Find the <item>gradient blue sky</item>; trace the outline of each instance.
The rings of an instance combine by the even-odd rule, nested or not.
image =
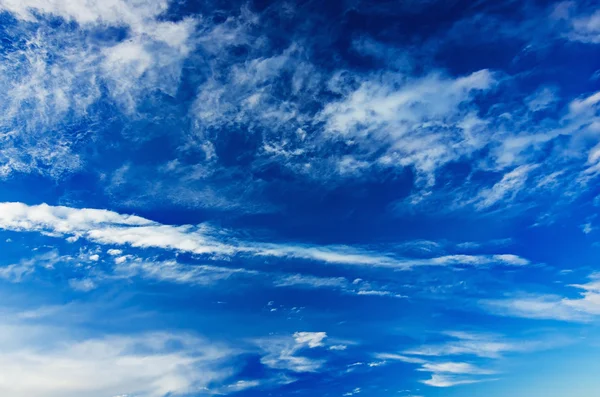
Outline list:
[[[481,397],[590,397],[599,396],[600,238],[600,7],[594,1],[362,1],[0,0],[0,395],[14,397],[314,396]]]

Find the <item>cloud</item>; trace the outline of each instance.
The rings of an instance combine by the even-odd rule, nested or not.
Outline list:
[[[0,361],[0,368],[5,376],[0,379],[0,393],[16,397],[35,396],[46,397],[72,397],[84,395],[92,397],[101,397],[121,395],[134,395],[142,397],[160,397],[166,395],[183,395],[204,391],[214,383],[222,382],[234,372],[227,362],[235,352],[225,346],[185,334],[149,333],[122,335],[108,335],[97,338],[78,339],[69,337],[66,332],[58,333],[56,329],[37,325],[34,329],[25,324],[13,325],[1,325],[2,333],[0,343],[4,352]]]
[[[425,372],[432,372],[431,379],[421,380],[421,382],[430,386],[439,387],[449,387],[463,384],[480,382],[489,379],[484,376],[495,374],[497,372],[487,369],[481,368],[473,364],[465,362],[443,361],[430,361],[420,357],[391,353],[379,353],[374,356],[380,360],[384,360],[383,363],[387,361],[397,361],[406,363],[419,365],[416,371]],[[413,354],[409,351],[408,354]]]
[[[548,108],[554,105],[558,99],[557,93],[555,88],[547,87],[542,87],[535,92],[531,95],[525,98],[525,103],[531,112],[537,112]]]
[[[543,350],[570,342],[563,338],[557,338],[530,340],[510,340],[501,335],[456,331],[447,331],[440,333],[447,339],[444,343],[429,344],[407,349],[399,353],[378,353],[373,356],[382,361],[374,362],[377,366],[392,362],[399,362],[417,365],[416,371],[432,373],[431,378],[419,381],[432,387],[450,387],[465,384],[498,380],[490,376],[499,373],[494,367],[505,354],[512,353],[522,353]]]
[[[29,259],[24,259],[15,264],[8,264],[10,265],[0,267],[0,278],[17,283],[22,281],[24,277],[33,273],[36,267],[42,267],[48,269],[53,268],[55,264],[66,258],[60,256],[56,250],[52,250],[45,253],[37,255]]]
[[[600,276],[594,274],[590,276],[590,282],[583,284],[574,284],[569,286],[581,290],[580,296],[576,298],[571,298],[554,295],[529,295],[504,299],[491,299],[482,301],[483,306],[493,314],[516,317],[565,321],[590,321],[596,316],[600,315]]]
[[[69,282],[69,286],[73,289],[77,291],[86,292],[88,292],[97,288],[96,284],[93,280],[88,278],[83,278],[85,279],[70,279]]]
[[[593,12],[576,14],[576,7],[574,2],[561,2],[556,8],[554,14],[555,18],[565,20],[568,22],[570,28],[566,35],[568,39],[585,43],[596,44],[600,43],[600,10],[593,10]]]
[[[275,282],[275,286],[280,287],[323,288],[332,289],[336,289],[348,294],[368,296],[387,296],[399,298],[404,298],[405,296],[378,287],[369,282],[360,279],[356,279],[351,283],[346,279],[342,277],[320,277],[308,275],[296,274],[292,275],[286,275],[276,278]]]
[[[302,345],[306,344],[310,348],[320,347],[324,345],[323,341],[328,335],[324,332],[297,332],[293,335],[297,344]]]
[[[485,124],[469,111],[459,111],[460,106],[470,102],[477,93],[491,89],[496,83],[491,71],[482,70],[466,76],[453,79],[434,73],[420,79],[406,79],[405,75],[379,74],[359,80],[359,87],[347,93],[341,101],[327,103],[317,117],[325,123],[325,133],[334,138],[343,139],[352,139],[365,154],[384,148],[384,154],[377,159],[373,158],[375,164],[381,166],[413,166],[429,186],[433,184],[435,171],[445,164],[482,147],[485,143],[476,137],[474,131]],[[455,129],[456,135],[446,134],[447,129]]]
[[[420,381],[424,384],[435,387],[442,387],[442,388],[455,386],[460,385],[471,384],[481,382],[485,380],[477,379],[467,379],[453,376],[449,375],[445,375],[433,374],[430,379]]]
[[[594,229],[591,222],[586,223],[579,226],[584,234],[588,234],[592,232]]]
[[[0,64],[0,122],[2,146],[0,150],[0,177],[5,178],[14,173],[35,173],[59,179],[84,167],[86,155],[80,152],[80,144],[94,141],[98,131],[121,111],[134,114],[140,98],[157,90],[173,96],[179,84],[182,65],[194,45],[191,39],[196,23],[194,19],[186,18],[176,22],[161,20],[160,16],[166,11],[169,5],[168,1],[135,2],[119,0],[100,1],[96,0],[74,3],[54,0],[41,2],[5,0],[0,3],[0,11],[6,11],[19,20],[16,26],[7,31],[7,42],[21,42],[25,44],[4,46],[3,60]],[[124,30],[124,40],[93,40],[98,32],[112,32],[111,28]],[[78,25],[53,24],[51,18],[60,18]],[[96,106],[101,101],[104,108],[116,111],[109,117]]]
[[[28,0],[23,1],[3,0],[0,6],[1,8],[14,14],[19,18],[30,21],[37,19],[36,13],[50,14],[82,24],[94,24],[127,25],[138,31],[143,31],[145,27],[145,21],[153,19],[166,10],[168,2],[162,0],[143,2],[129,2],[121,0],[97,1],[93,0],[82,3],[74,3],[58,1],[50,1],[40,2]]]
[[[324,347],[323,341],[328,335],[324,332],[295,332],[292,337],[274,337],[256,340],[255,343],[263,350],[264,354],[261,359],[261,363],[271,368],[286,370],[299,373],[306,372],[316,372],[323,367],[326,361],[322,359],[309,358],[298,354],[302,350],[307,348],[311,349]]]
[[[519,77],[504,76],[500,71],[481,69],[459,75],[431,67],[417,73],[415,65],[433,49],[428,44],[415,53],[362,36],[351,43],[354,56],[380,59],[379,67],[368,70],[350,68],[350,63],[340,62],[337,70],[320,64],[318,39],[304,38],[301,33],[282,38],[269,13],[251,12],[249,5],[227,13],[227,19],[214,14],[183,16],[175,21],[170,13],[177,2],[161,1],[90,0],[76,5],[54,0],[44,2],[7,0],[0,2],[0,8],[17,19],[17,27],[8,41],[17,43],[25,36],[26,46],[12,46],[0,66],[1,129],[0,176],[5,178],[14,173],[37,173],[59,179],[85,167],[91,159],[86,144],[103,141],[106,121],[119,120],[124,126],[116,150],[152,137],[136,129],[149,105],[166,111],[152,111],[152,123],[170,122],[172,111],[184,120],[178,134],[168,134],[175,147],[159,164],[141,165],[128,157],[100,172],[110,199],[139,206],[160,201],[180,206],[252,211],[274,210],[278,205],[261,201],[267,181],[256,175],[274,167],[295,178],[317,182],[326,190],[349,181],[377,178],[380,172],[408,168],[415,171],[415,183],[408,205],[431,203],[445,195],[478,197],[465,203],[485,212],[502,203],[534,194],[523,189],[522,182],[532,181],[516,171],[544,162],[549,168],[536,170],[540,180],[557,172],[554,166],[566,160],[559,150],[546,162],[543,144],[582,129],[594,129],[595,111],[574,112],[580,104],[595,109],[594,100],[572,99],[571,110],[559,108],[540,125],[532,114],[555,105],[559,88],[546,85],[522,94],[518,104],[503,100]],[[503,172],[504,178],[493,187],[485,181],[471,182],[457,190],[435,185],[443,168],[451,164],[467,162],[473,171]],[[575,8],[564,4],[549,25],[559,31],[556,20],[567,20],[572,39],[593,43],[599,13],[577,14]],[[494,37],[520,36],[529,29],[514,29],[511,21],[499,21],[490,15],[478,15],[472,23],[493,20]],[[183,76],[193,97],[178,103]],[[546,40],[555,40],[557,35],[537,27],[525,40],[543,33]],[[564,173],[575,176],[579,159],[570,158]],[[524,15],[527,28],[541,25],[539,16]],[[489,109],[480,98],[492,94],[496,105]],[[447,36],[465,33],[458,22]],[[228,146],[238,138],[247,143],[241,149]],[[117,183],[120,166],[127,168],[126,178]],[[568,183],[555,178],[556,184],[545,184],[548,190]],[[548,9],[535,8],[547,23]],[[59,18],[69,23],[53,26],[51,18]],[[96,33],[111,32],[103,40],[95,40]],[[230,153],[240,149],[239,157]]]
[[[399,361],[407,363],[419,364],[423,364],[427,362],[426,360],[416,357],[412,357],[398,354],[390,353],[379,353],[374,356],[378,359],[383,360],[395,361]]]
[[[312,288],[335,288],[342,289],[348,287],[348,281],[342,277],[328,278],[297,274],[296,274],[283,277],[275,281],[275,285],[279,287],[298,286],[304,286]]]
[[[514,352],[520,352],[530,350],[533,346],[528,343],[520,343],[508,341],[495,335],[460,332],[447,332],[446,334],[451,340],[441,344],[426,345],[404,351],[404,354],[429,357],[451,356],[470,355],[483,358],[499,358],[503,353]]]
[[[523,165],[503,175],[502,179],[491,187],[492,188],[482,190],[476,198],[476,207],[479,209],[484,209],[500,202],[510,201],[525,187],[528,176],[530,172],[537,168],[537,165]]]
[[[527,265],[530,263],[527,259],[511,254],[485,255],[470,255],[459,254],[455,255],[447,255],[428,259],[416,260],[411,260],[410,263],[414,266],[438,266],[461,265],[471,265],[475,266],[497,264],[512,266],[522,266]]]
[[[137,276],[141,277],[145,279],[183,284],[198,285],[211,285],[219,281],[228,279],[233,276],[238,275],[243,275],[250,276],[259,274],[258,272],[250,270],[237,268],[230,268],[206,265],[185,265],[173,260],[169,261],[149,261],[138,258],[134,258],[130,260],[126,259],[115,266],[112,274],[106,277],[112,276],[129,278]]]
[[[343,394],[343,396],[352,396],[361,393],[361,389],[359,386],[351,391]]]
[[[427,363],[423,364],[419,371],[438,373],[460,374],[477,375],[486,375],[495,374],[495,371],[488,370],[480,368],[469,363],[459,362],[443,362],[439,363]]]
[[[73,239],[84,238],[101,244],[128,245],[135,247],[153,247],[178,250],[200,254],[205,253],[234,253],[233,247],[218,242],[205,234],[206,230],[201,227],[185,226],[178,227],[159,224],[137,216],[123,215],[111,211],[90,209],[77,209],[65,207],[52,207],[47,205],[29,206],[19,203],[2,203],[0,207],[0,227],[9,230],[39,232],[59,236],[67,236]]]
[[[94,262],[106,263],[98,254],[90,255],[83,253],[77,258],[66,255],[60,255],[56,249],[29,259],[24,259],[15,264],[0,267],[0,278],[4,278],[12,282],[21,282],[25,276],[32,274],[37,267],[53,270],[55,264],[62,262],[72,265],[72,269],[77,271],[80,277],[68,279],[68,285],[76,291],[87,292],[95,289],[103,283],[118,280],[140,278],[146,280],[198,286],[210,286],[222,281],[234,278],[245,278],[252,277],[258,282],[272,283],[277,288],[293,287],[308,288],[321,288],[338,290],[346,294],[369,296],[385,296],[402,298],[406,296],[382,289],[362,279],[355,279],[352,283],[342,277],[327,278],[304,274],[288,274],[275,272],[192,263],[181,263],[176,260],[161,260],[151,257],[146,258],[130,254],[115,256],[124,253],[120,250],[108,250],[107,253],[114,264],[107,263],[109,267],[99,266]],[[82,261],[94,265],[82,267]]]
[[[99,86],[95,76],[90,70],[98,58],[73,32],[58,32],[41,29],[33,33],[25,29],[18,29],[13,33],[24,40],[25,45],[9,48],[0,63],[0,109],[2,113],[0,120],[1,135],[0,162],[0,178],[5,178],[15,172],[22,173],[38,173],[58,178],[82,167],[82,158],[75,150],[75,141],[83,139],[89,135],[89,127],[72,130],[72,122],[65,122],[65,119],[86,117],[90,106],[101,97]],[[54,41],[70,43],[61,51],[56,51],[56,43],[51,48],[47,44]]]
[[[519,266],[527,264],[527,260],[511,254],[491,255],[453,255],[424,259],[408,259],[397,257],[395,255],[346,246],[315,246],[283,243],[277,244],[247,241],[240,241],[222,230],[217,230],[207,225],[188,225],[176,226],[161,224],[138,216],[121,214],[107,210],[87,209],[43,205],[31,206],[21,203],[0,203],[0,229],[23,232],[36,232],[57,237],[66,237],[69,242],[82,238],[99,244],[112,245],[126,245],[137,248],[157,248],[203,255],[230,257],[238,254],[259,257],[291,258],[316,261],[330,264],[385,267],[403,269],[410,269],[417,266],[453,266],[460,265],[473,266],[499,264],[504,265]],[[124,261],[126,257],[118,261]],[[288,279],[288,283],[294,280]]]

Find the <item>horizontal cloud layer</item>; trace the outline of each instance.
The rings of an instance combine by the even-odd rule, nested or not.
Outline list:
[[[425,259],[404,259],[388,253],[382,253],[346,246],[313,246],[297,244],[279,244],[241,241],[228,235],[226,231],[216,230],[207,225],[186,225],[178,226],[166,225],[133,215],[124,215],[105,210],[58,207],[45,205],[29,206],[22,203],[0,203],[0,228],[7,230],[25,232],[36,232],[53,236],[66,237],[70,242],[83,238],[95,243],[111,245],[125,245],[138,248],[158,248],[203,255],[219,256],[248,255],[259,257],[270,257],[293,258],[316,261],[332,264],[339,264],[407,269],[418,266],[453,266],[457,265],[474,266],[495,264],[513,266],[525,265],[529,263],[526,259],[510,254],[488,255],[451,255]]]

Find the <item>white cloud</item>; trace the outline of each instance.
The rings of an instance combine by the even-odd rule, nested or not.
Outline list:
[[[369,296],[388,296],[398,298],[406,298],[407,296],[401,294],[397,294],[389,291],[381,290],[375,290],[364,289],[354,292],[358,295]]]
[[[430,379],[420,381],[424,384],[435,387],[442,387],[442,388],[455,386],[460,385],[471,384],[481,382],[485,380],[479,379],[467,379],[460,377],[453,376],[449,375],[433,374]]]
[[[260,385],[262,383],[257,380],[250,380],[252,381],[245,380],[241,380],[229,385],[228,385],[221,389],[222,390],[215,393],[216,394],[225,394],[237,392],[245,390],[250,388],[254,388]]]
[[[504,353],[526,351],[531,349],[532,345],[528,343],[518,343],[507,341],[495,335],[467,333],[463,332],[448,332],[445,334],[453,340],[440,344],[426,345],[407,350],[403,353],[410,355],[435,357],[446,356],[471,355],[478,357],[487,358],[498,358]]]
[[[21,282],[24,277],[34,272],[36,267],[42,267],[50,270],[57,263],[65,258],[59,256],[57,251],[53,250],[48,252],[34,256],[33,258],[20,260],[19,263],[11,264],[0,267],[0,278],[13,282]]]
[[[115,101],[122,104],[130,113],[135,111],[138,99],[145,91],[158,89],[171,96],[175,95],[180,80],[182,63],[189,53],[191,46],[189,40],[197,24],[191,19],[186,19],[178,23],[164,22],[150,24],[147,28],[149,32],[122,42],[110,47],[104,48],[103,53],[104,57],[100,66],[100,72],[109,85],[111,95]]]
[[[324,345],[323,341],[328,335],[324,332],[297,332],[293,335],[297,344],[302,345],[306,345],[310,348],[322,347]]]
[[[128,215],[122,215],[111,211],[90,209],[77,209],[65,207],[53,207],[45,205],[29,206],[19,203],[1,203],[0,208],[0,228],[18,231],[27,231],[47,233],[52,235],[78,238],[82,237],[101,244],[124,245],[130,245],[134,247],[152,247],[178,250],[200,254],[205,253],[234,253],[234,247],[219,243],[203,233],[206,229],[190,226],[174,226],[162,225],[140,217]]]
[[[235,275],[255,275],[259,272],[243,269],[222,267],[206,265],[187,265],[179,263],[175,261],[146,261],[139,258],[124,261],[116,266],[114,270],[114,276],[131,278],[129,277],[139,276],[143,278],[161,281],[165,281],[183,284],[208,285],[214,284],[215,282],[227,279]]]
[[[455,255],[448,255],[427,259],[409,261],[414,266],[438,266],[461,265],[470,265],[475,266],[497,264],[519,266],[530,264],[528,260],[519,256],[510,254],[486,255],[470,255],[459,254]]]
[[[407,363],[419,364],[423,364],[427,362],[426,360],[416,357],[412,357],[398,354],[390,353],[379,353],[374,356],[378,359],[383,360],[395,361],[399,361]]]
[[[525,98],[525,102],[530,111],[535,112],[543,110],[548,108],[552,106],[558,100],[557,93],[555,88],[547,87],[542,87],[535,92],[531,95]]]
[[[64,237],[71,241],[81,238],[100,244],[115,245],[127,245],[138,248],[156,248],[216,256],[250,255],[255,256],[292,258],[317,261],[325,263],[409,269],[416,266],[490,265],[494,264],[513,265],[526,265],[528,261],[517,256],[508,254],[496,255],[452,255],[426,259],[408,259],[400,258],[388,253],[382,253],[346,246],[315,246],[292,244],[275,244],[239,241],[229,236],[226,231],[216,230],[206,225],[186,225],[178,226],[166,225],[133,215],[125,215],[106,210],[84,209],[43,205],[29,206],[22,203],[0,203],[0,229],[24,232],[36,232],[58,237]],[[124,256],[114,259],[120,263],[124,262],[128,257]],[[286,282],[291,283],[294,279],[288,278]],[[313,285],[316,279],[310,279]],[[337,283],[342,281],[328,281]]]
[[[93,280],[88,278],[83,278],[85,279],[71,279],[69,280],[69,284],[73,289],[77,291],[88,292],[97,288],[96,284]]]
[[[54,32],[53,38],[49,38],[50,33],[44,30],[33,33],[23,33],[21,38],[26,45],[17,47],[7,52],[0,63],[0,126],[3,132],[0,136],[2,143],[0,150],[0,177],[6,177],[14,172],[37,172],[56,177],[77,169],[82,165],[79,155],[72,150],[73,143],[71,133],[58,128],[48,134],[48,130],[60,124],[71,110],[74,117],[84,117],[90,105],[100,97],[99,87],[91,70],[97,58],[72,32]],[[63,51],[55,53],[54,48],[47,48],[47,42],[68,42]],[[90,132],[85,128],[77,133],[77,139],[81,139]]]
[[[102,99],[107,99],[106,104],[118,103],[124,111],[134,112],[141,94],[158,89],[172,96],[179,85],[182,63],[193,47],[191,38],[196,26],[196,20],[189,19],[173,22],[160,20],[160,15],[168,9],[169,1],[154,1],[94,0],[73,2],[57,0],[32,1],[1,0],[0,11],[7,11],[20,20],[15,29],[19,41],[23,41],[25,46],[9,46],[0,63],[0,120],[2,147],[0,151],[0,177],[6,177],[13,173],[37,173],[57,178],[81,168],[84,162],[77,150],[77,143],[92,139],[99,128],[98,114],[89,112],[91,106]],[[127,38],[121,42],[93,42],[89,40],[88,29],[105,29],[109,27],[127,27]],[[50,15],[79,23],[79,29],[65,28],[47,23],[46,17]],[[86,120],[86,127],[78,127],[76,134],[68,128],[82,120]],[[104,97],[103,90],[108,94],[109,98]]]
[[[287,370],[300,373],[303,372],[317,372],[327,362],[323,359],[315,359],[300,355],[299,354],[302,349],[309,348],[311,349],[325,346],[322,342],[327,336],[325,332],[297,332],[291,337],[274,337],[262,339],[255,341],[258,346],[263,350],[264,354],[261,359],[262,363],[270,368]]]
[[[264,244],[256,253],[258,255],[267,256],[295,258],[313,260],[336,264],[345,264],[399,267],[405,267],[404,263],[388,255],[371,252],[347,246],[327,246],[321,247],[298,245],[289,244],[285,245]]]
[[[485,209],[499,203],[507,201],[512,201],[516,196],[525,186],[529,173],[537,168],[537,165],[522,165],[507,173],[502,178],[502,179],[490,188],[482,190],[475,199],[476,207],[479,209]]]
[[[490,376],[500,373],[496,368],[505,354],[512,353],[522,353],[543,350],[570,343],[571,340],[556,337],[525,340],[509,340],[500,335],[459,331],[449,331],[440,333],[449,339],[444,343],[428,344],[413,348],[407,349],[400,353],[378,353],[373,356],[380,361],[374,362],[374,366],[378,366],[398,362],[416,365],[415,371],[432,373],[431,378],[419,382],[435,387],[450,387],[464,384],[498,380]],[[457,356],[462,361],[455,361]]]
[[[3,352],[0,362],[0,371],[4,374],[0,379],[0,394],[21,397],[35,396],[44,397],[74,397],[84,395],[92,397],[127,395],[146,397],[160,397],[166,395],[182,395],[202,391],[215,382],[221,382],[232,374],[232,369],[226,361],[236,353],[227,347],[188,335],[159,333],[146,333],[134,335],[108,335],[98,338],[78,339],[70,337],[68,332],[38,325],[34,327],[23,324],[1,326],[0,341]]]
[[[573,118],[573,117],[582,115],[586,115],[596,114],[597,106],[600,102],[600,92],[596,92],[588,96],[581,98],[574,99],[569,105],[569,110],[570,112],[569,117]]]
[[[296,286],[304,286],[314,288],[337,288],[342,289],[348,287],[348,281],[342,277],[328,278],[297,274],[294,275],[285,276],[275,281],[275,285],[279,287]]]
[[[410,76],[410,62],[404,54],[368,39],[357,40],[353,46],[360,54],[381,57],[396,66],[367,73],[343,69],[328,73],[312,62],[309,43],[292,43],[284,50],[272,48],[269,38],[254,30],[265,21],[245,7],[217,25],[208,17],[167,22],[163,16],[171,4],[169,0],[139,1],[118,0],[74,2],[55,0],[1,0],[0,8],[13,14],[24,27],[27,21],[38,21],[41,27],[32,34],[26,34],[27,48],[7,55],[0,67],[0,108],[3,146],[0,150],[0,177],[16,172],[37,172],[57,178],[84,166],[87,157],[75,144],[95,138],[96,128],[91,126],[73,139],[62,127],[85,119],[96,125],[103,121],[88,113],[91,105],[105,99],[135,117],[139,99],[154,91],[173,96],[177,91],[184,63],[191,54],[202,53],[203,71],[191,114],[194,127],[185,134],[183,148],[205,153],[206,163],[192,165],[178,178],[161,175],[161,181],[130,182],[113,190],[121,192],[138,183],[151,199],[231,209],[243,206],[203,183],[201,188],[188,188],[190,179],[200,180],[217,172],[215,140],[223,136],[214,131],[235,126],[257,136],[256,166],[274,162],[300,175],[318,179],[354,178],[381,168],[412,167],[416,172],[416,185],[410,203],[431,199],[437,172],[450,162],[467,160],[485,148],[490,150],[486,158],[473,164],[473,168],[506,172],[503,179],[496,186],[483,190],[471,204],[483,211],[498,203],[516,198],[527,178],[514,172],[530,165],[543,144],[559,136],[569,136],[580,129],[598,129],[596,95],[573,100],[567,113],[563,108],[542,126],[531,127],[531,113],[547,108],[556,102],[557,90],[547,85],[525,97],[525,103],[515,111],[499,103],[502,113],[480,111],[477,98],[502,84],[489,69],[458,77],[447,76],[443,71],[427,71],[420,77]],[[567,9],[564,16],[572,26],[574,39],[590,42],[597,36],[598,14],[575,16]],[[123,26],[127,32],[122,41],[90,44],[86,37],[88,30]],[[77,23],[77,29],[48,28],[44,17],[50,15]],[[229,49],[245,47],[249,54],[237,58]],[[332,142],[343,149],[332,154]],[[256,212],[261,205],[248,204]],[[332,92],[340,99],[330,101]]]
[[[292,275],[287,275],[276,278],[274,284],[278,287],[295,287],[293,286],[308,288],[324,288],[337,289],[348,294],[368,296],[386,296],[400,298],[405,298],[405,296],[383,289],[377,289],[370,283],[360,279],[356,279],[351,283],[346,279],[342,277],[320,277],[309,275],[296,274]]]
[[[351,391],[343,394],[343,396],[352,396],[361,393],[361,389],[359,386]]]
[[[443,165],[485,145],[484,141],[476,137],[473,132],[484,124],[469,111],[464,112],[458,110],[461,104],[470,102],[477,92],[488,90],[496,84],[492,74],[485,69],[464,77],[453,79],[434,74],[418,79],[407,79],[404,75],[382,74],[364,78],[357,89],[348,93],[343,100],[326,104],[317,118],[325,123],[325,132],[333,137],[354,140],[366,153],[383,147],[387,149],[385,154],[375,162],[383,166],[413,166],[429,186],[433,183],[435,171]],[[458,132],[455,137],[444,133],[446,128],[455,128]]]
[[[594,229],[594,228],[591,223],[592,222],[590,222],[580,225],[581,229],[584,234],[587,234],[591,233]]]
[[[460,374],[477,375],[488,375],[495,374],[495,371],[487,370],[473,365],[473,364],[461,362],[441,362],[437,363],[424,363],[419,370],[420,371],[438,373]]]
[[[153,1],[135,2],[120,0],[108,0],[104,1],[94,0],[83,2],[68,2],[57,0],[34,1],[30,0],[2,0],[0,4],[1,8],[14,14],[23,20],[37,20],[36,16],[32,11],[57,16],[83,24],[127,25],[137,30],[144,30],[144,21],[155,18],[167,8],[168,2],[163,0]]]
[[[572,19],[572,29],[568,37],[572,40],[596,44],[600,43],[600,9],[589,15],[576,17]]]
[[[420,366],[415,370],[422,372],[432,372],[432,379],[422,380],[421,382],[430,386],[439,387],[449,387],[462,384],[479,382],[485,380],[491,380],[485,376],[497,373],[494,371],[482,368],[467,362],[440,361],[430,361],[423,358],[393,353],[379,353],[374,356],[380,360],[385,360],[382,362],[393,361],[398,361],[410,364],[416,364]],[[407,354],[414,354],[408,351]]]
[[[596,274],[592,274],[589,283],[570,285],[570,287],[576,288],[582,291],[579,298],[569,298],[556,295],[530,295],[505,299],[491,300],[484,300],[482,303],[485,308],[495,314],[501,315],[537,319],[543,319],[569,321],[589,321],[594,317],[600,315],[600,276]]]

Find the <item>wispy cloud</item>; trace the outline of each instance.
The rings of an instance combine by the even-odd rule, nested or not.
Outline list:
[[[137,257],[132,259],[128,259],[116,265],[113,272],[110,276],[130,278],[137,276],[147,279],[181,284],[200,285],[211,285],[219,281],[228,279],[233,276],[237,275],[244,276],[251,276],[259,273],[252,270],[205,265],[187,265],[181,264],[174,260],[168,261],[158,261],[144,260]]]
[[[438,363],[427,363],[423,364],[419,371],[427,372],[440,373],[456,374],[479,375],[489,375],[497,373],[491,370],[480,368],[469,363],[459,362],[440,362]]]
[[[424,380],[421,382],[429,386],[438,387],[450,387],[460,385],[478,383],[486,380],[483,379],[471,379],[459,377],[451,375],[447,375],[433,374],[430,379]]]
[[[569,286],[581,290],[580,297],[574,298],[570,298],[557,295],[540,295],[532,294],[503,299],[489,300],[482,301],[483,306],[492,313],[501,315],[528,318],[569,321],[589,321],[594,317],[600,315],[600,276],[596,274],[592,274],[589,282],[584,284],[574,284]]]
[[[345,278],[341,277],[320,277],[309,275],[294,274],[276,277],[274,286],[281,287],[313,288],[318,289],[331,289],[338,290],[346,294],[351,294],[355,295],[405,298],[406,296],[375,285],[371,282],[360,279],[356,279],[351,282]]]
[[[432,373],[430,379],[420,380],[427,385],[437,387],[449,387],[466,384],[497,380],[491,376],[500,373],[496,368],[499,359],[504,355],[510,353],[522,353],[546,349],[565,342],[554,340],[550,341],[534,340],[509,340],[501,335],[455,331],[441,333],[449,340],[439,344],[430,344],[404,350],[400,353],[379,353],[374,355],[382,364],[396,362],[418,365],[415,371]],[[467,359],[468,361],[457,361]]]
[[[516,168],[503,176],[501,180],[488,189],[482,190],[476,199],[476,207],[480,209],[487,208],[501,201],[508,199],[510,201],[524,188],[529,173],[537,167],[533,165],[524,165]]]
[[[288,370],[294,372],[316,372],[323,367],[325,363],[325,359],[320,359],[312,358],[301,355],[302,349],[312,349],[325,347],[323,342],[327,335],[325,332],[303,332],[295,332],[291,337],[274,337],[257,340],[255,342],[265,353],[261,360],[262,363],[270,368]]]
[[[593,44],[600,43],[600,10],[596,9],[591,10],[584,6],[578,7],[577,2],[567,1],[562,1],[554,6],[552,18],[556,20],[566,22],[567,28],[565,34],[566,38],[570,40]]]
[[[483,70],[453,80],[435,73],[422,79],[408,80],[402,75],[385,74],[368,77],[358,83],[360,87],[347,93],[342,101],[327,104],[318,117],[325,122],[325,132],[331,136],[355,139],[366,153],[377,150],[376,142],[380,142],[386,146],[386,153],[378,159],[371,159],[376,165],[387,166],[395,164],[402,166],[414,166],[428,186],[433,184],[436,170],[447,163],[482,146],[484,142],[475,138],[474,130],[483,127],[484,123],[469,111],[457,112],[456,110],[461,104],[468,103],[477,92],[489,90],[495,83],[492,73],[487,70]],[[442,131],[450,124],[460,132],[456,137],[459,141],[448,140]]]
[[[0,10],[9,13],[22,22],[8,33],[25,42],[24,46],[8,47],[0,66],[2,73],[0,81],[3,116],[0,120],[2,147],[0,151],[0,177],[6,177],[14,173],[35,173],[60,178],[81,168],[85,162],[78,150],[78,142],[94,139],[96,133],[101,127],[98,122],[99,112],[89,110],[102,99],[128,113],[134,113],[141,95],[157,89],[171,95],[175,93],[180,78],[182,63],[193,46],[190,39],[195,28],[195,21],[189,18],[176,22],[162,20],[158,17],[167,10],[169,2],[165,1],[133,2],[118,0],[106,2],[96,1],[74,4],[57,1],[41,2],[30,1],[20,2],[8,0],[0,3]],[[124,40],[90,40],[90,33],[112,29],[124,29]],[[61,18],[76,25],[53,25],[47,21],[53,18]]]
[[[50,269],[56,264],[62,260],[69,259],[60,256],[56,250],[52,250],[45,253],[34,256],[33,258],[20,260],[19,263],[10,264],[0,267],[0,278],[13,282],[21,282],[25,276],[29,275],[35,271],[36,267],[40,267]]]
[[[228,362],[234,351],[223,345],[212,343],[190,335],[181,334],[149,333],[126,335],[109,335],[97,338],[80,339],[65,337],[65,333],[57,340],[54,328],[30,327],[23,325],[2,325],[2,344],[4,353],[0,363],[0,367],[6,376],[0,379],[0,390],[3,394],[19,397],[35,395],[45,397],[88,395],[94,397],[124,395],[137,395],[145,397],[159,397],[167,394],[180,395],[204,391],[214,383],[222,382],[232,374],[233,369]]]
[[[441,344],[426,345],[406,350],[405,354],[420,356],[428,356],[432,357],[470,355],[485,358],[498,358],[504,353],[525,351],[530,350],[533,346],[529,343],[521,343],[512,341],[508,341],[501,337],[491,334],[483,334],[453,331],[445,333],[451,340]]]
[[[416,371],[433,373],[430,379],[420,381],[427,385],[437,387],[449,387],[464,384],[481,382],[491,379],[480,376],[493,375],[496,371],[482,368],[467,362],[441,361],[429,361],[419,357],[389,353],[380,353],[375,355],[376,359],[387,361],[397,361],[410,364],[415,364],[419,365]]]
[[[20,203],[0,203],[0,229],[24,232],[35,232],[58,237],[65,237],[69,242],[82,238],[100,244],[126,246],[141,248],[157,248],[203,255],[230,257],[236,255],[247,255],[259,257],[278,257],[316,261],[331,264],[383,267],[402,269],[409,269],[420,266],[477,266],[498,264],[513,266],[521,266],[529,263],[526,259],[510,254],[488,255],[450,255],[425,259],[408,259],[385,253],[347,246],[314,246],[289,243],[270,243],[242,241],[230,236],[227,231],[217,230],[207,225],[188,225],[176,226],[161,224],[138,216],[121,214],[105,210],[58,207],[44,205],[30,206]]]

